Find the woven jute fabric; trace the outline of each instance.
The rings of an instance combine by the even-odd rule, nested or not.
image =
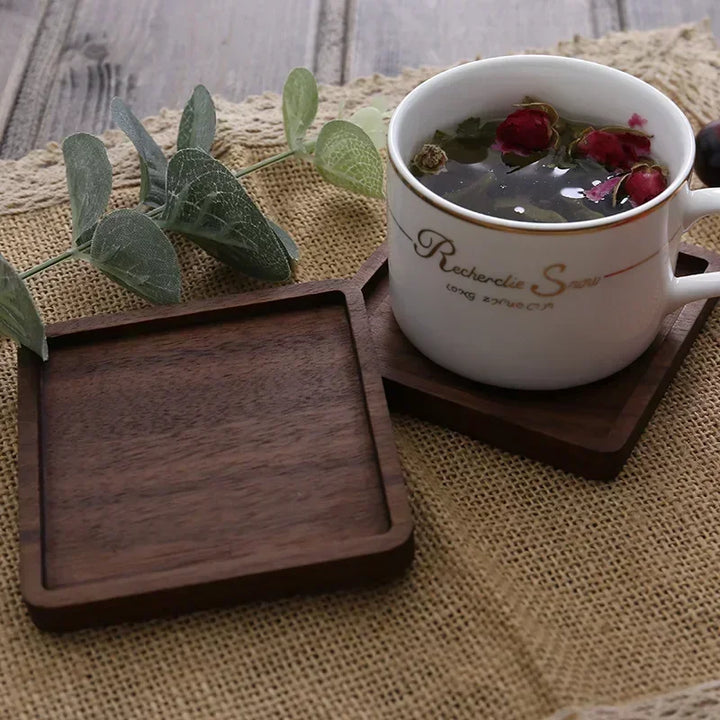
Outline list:
[[[55,636],[38,632],[26,615],[18,589],[15,348],[7,341],[0,344],[0,717],[17,719],[140,718],[503,718],[621,719],[720,718],[720,549],[720,312],[707,322],[621,475],[612,483],[597,484],[499,450],[443,428],[400,415],[393,422],[416,524],[417,559],[406,576],[381,588],[253,604],[172,619]],[[350,276],[385,236],[383,204],[350,195],[321,181],[309,165],[292,161],[251,175],[246,185],[265,211],[291,232],[303,251],[296,281]],[[614,65],[654,84],[680,104],[696,127],[720,115],[720,53],[706,25],[565,42],[554,51]],[[25,268],[68,247],[70,220],[60,148],[53,144],[20,160],[0,162],[0,250],[19,268]],[[65,263],[30,281],[46,322],[137,307],[142,303],[83,263]],[[279,98],[264,94],[239,105],[219,100],[219,136],[214,152],[232,168],[255,162],[283,146]],[[179,239],[186,299],[208,297],[255,287]],[[321,118],[333,117],[342,101],[348,110],[379,92],[393,103],[433,71],[421,68],[393,79],[377,76],[321,92]],[[114,130],[103,136],[115,169],[114,205],[131,205],[137,196],[138,164],[130,145]],[[160,143],[171,151],[179,112],[166,110],[146,123]],[[720,219],[697,223],[688,240],[720,251]]]

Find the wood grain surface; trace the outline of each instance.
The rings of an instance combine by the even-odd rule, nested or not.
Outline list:
[[[355,280],[364,292],[374,341],[391,409],[412,414],[511,451],[596,480],[610,480],[619,472],[717,299],[692,303],[667,317],[652,347],[630,366],[608,378],[591,384],[559,391],[519,391],[502,389],[467,380],[438,366],[418,352],[404,336],[394,319],[390,305],[386,249],[384,245],[364,264]],[[696,274],[720,269],[720,255],[694,246],[683,245],[677,264],[678,275]]]
[[[0,2],[0,137],[13,109],[15,99],[22,83],[24,75],[47,4],[46,0],[11,0],[7,2]]]
[[[681,23],[694,22],[707,17],[712,21],[713,32],[717,37],[720,33],[720,4],[715,0],[683,0],[679,2],[653,2],[649,0],[621,0],[620,6],[623,17],[623,21],[626,26],[639,29],[651,29],[656,27],[673,26]]]
[[[402,571],[411,557],[411,522],[381,382],[373,353],[361,294],[347,285],[332,282],[307,284],[174,308],[75,321],[49,328],[50,360],[44,364],[21,352],[20,386],[21,586],[38,625],[61,629],[196,608],[217,604],[217,593],[207,588],[222,581],[225,601],[349,585],[385,578]]]
[[[397,0],[393,2],[358,2],[353,15],[346,61],[345,77],[353,77],[377,72],[394,75],[406,66],[447,65],[462,59],[505,54],[527,48],[544,48],[577,34],[596,36],[620,27],[615,3],[601,0],[547,0],[542,3],[529,3],[523,0],[455,0],[451,2],[417,2],[413,0]]]
[[[44,143],[77,131],[100,132],[109,126],[108,100],[116,93],[132,104],[139,116],[156,113],[162,106],[180,107],[198,82],[234,100],[266,90],[279,91],[290,68],[302,64],[312,69],[321,81],[339,83],[370,72],[395,73],[405,66],[450,64],[459,60],[549,46],[577,34],[597,36],[616,29],[648,28],[712,18],[716,32],[720,29],[720,7],[715,0],[554,0],[545,2],[478,0],[392,0],[307,0],[267,0],[261,3],[246,0],[139,0],[0,0],[0,157],[18,157]]]

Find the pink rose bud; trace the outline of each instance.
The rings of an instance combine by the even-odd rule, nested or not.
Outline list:
[[[623,182],[623,189],[627,194],[634,205],[640,205],[649,201],[664,191],[667,186],[667,181],[663,170],[657,166],[642,166],[632,171]]]
[[[504,153],[513,153],[521,155],[528,155],[548,148],[554,140],[553,123],[549,114],[541,109],[533,107],[526,107],[517,110],[510,114],[498,127],[496,133],[496,141],[494,147]]]
[[[640,157],[647,156],[650,151],[650,138],[642,133],[604,129],[588,131],[578,140],[574,147],[575,154],[588,157],[610,169],[630,169]]]

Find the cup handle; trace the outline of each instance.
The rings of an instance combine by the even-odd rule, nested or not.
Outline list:
[[[669,313],[690,302],[720,296],[720,272],[716,272],[680,277],[671,276],[666,312]],[[682,218],[683,232],[699,219],[710,214],[720,213],[720,188],[708,188],[691,191],[686,190],[682,212]]]

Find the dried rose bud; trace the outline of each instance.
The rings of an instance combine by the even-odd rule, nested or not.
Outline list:
[[[643,204],[656,197],[666,189],[667,185],[667,181],[665,171],[660,166],[654,165],[650,166],[646,165],[638,165],[623,179],[622,185],[622,189],[627,195],[635,206]]]
[[[554,143],[557,136],[554,127],[557,117],[557,113],[553,118],[550,107],[543,103],[529,103],[509,115],[497,128],[494,147],[504,153],[512,153],[520,155],[528,155],[548,148]]]
[[[639,131],[622,128],[609,127],[598,130],[589,128],[570,146],[571,154],[590,158],[612,170],[618,169],[625,170],[630,169],[640,158],[648,155],[650,151],[650,137]]]
[[[443,149],[437,145],[428,143],[423,145],[420,151],[413,158],[412,163],[416,169],[425,174],[436,174],[440,172],[444,169],[448,159],[447,155]]]

